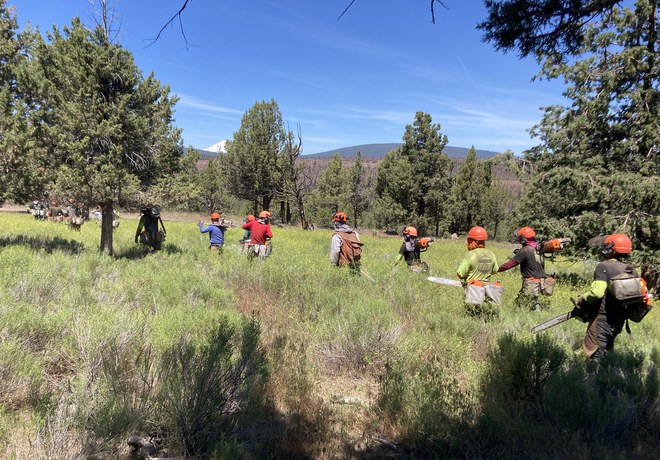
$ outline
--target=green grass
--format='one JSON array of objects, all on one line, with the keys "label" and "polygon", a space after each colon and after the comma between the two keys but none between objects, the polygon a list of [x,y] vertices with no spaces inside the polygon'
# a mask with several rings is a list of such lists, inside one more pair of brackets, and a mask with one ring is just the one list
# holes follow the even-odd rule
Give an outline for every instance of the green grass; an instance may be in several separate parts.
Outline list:
[{"label": "green grass", "polygon": [[[346,451],[355,456],[378,457],[389,451],[374,439],[383,437],[399,445],[400,455],[432,457],[442,450],[455,457],[538,456],[539,449],[551,456],[586,457],[593,442],[604,444],[605,457],[620,458],[631,448],[640,455],[658,448],[657,439],[643,434],[659,428],[657,387],[660,316],[653,310],[642,323],[632,325],[634,335],[620,334],[611,363],[596,370],[580,354],[585,325],[572,320],[535,338],[528,332],[533,325],[571,309],[570,299],[587,287],[593,265],[560,260],[545,267],[561,277],[545,311],[535,313],[514,305],[521,282],[517,269],[495,276],[506,286],[499,315],[489,321],[466,315],[460,288],[435,284],[407,270],[403,263],[391,269],[402,239],[362,232],[364,277],[330,266],[328,259],[331,231],[273,227],[273,253],[267,261],[249,261],[239,251],[240,228],[228,229],[224,254],[208,253],[208,235],[200,235],[195,221],[166,222],[168,236],[161,252],[148,252],[133,243],[136,220],[124,219],[114,235],[114,257],[99,254],[100,227],[86,222],[78,233],[59,223],[37,222],[27,214],[0,213],[0,374],[4,386],[0,400],[0,449],[10,457],[85,457],[102,451],[107,459],[127,455],[126,436],[157,432],[170,453],[183,453],[187,444],[175,435],[177,409],[158,403],[165,375],[163,358],[181,346],[203,351],[216,324],[238,329],[249,319],[257,320],[269,370],[258,394],[224,414],[217,426],[217,442],[204,442],[206,453],[239,452],[243,458],[274,456],[342,457]],[[422,255],[434,275],[455,278],[455,270],[466,251],[464,241],[440,240]],[[501,263],[511,254],[512,245],[494,242],[488,245]],[[358,397],[360,405],[341,405],[332,401],[335,394]],[[199,372],[218,363],[190,358]],[[542,382],[524,379],[542,368],[547,373]],[[231,344],[233,363],[241,360],[240,344]],[[573,404],[565,388],[571,388],[583,403]],[[85,442],[55,446],[73,436]],[[573,430],[567,442],[564,425]],[[517,393],[506,389],[519,384]]]}]

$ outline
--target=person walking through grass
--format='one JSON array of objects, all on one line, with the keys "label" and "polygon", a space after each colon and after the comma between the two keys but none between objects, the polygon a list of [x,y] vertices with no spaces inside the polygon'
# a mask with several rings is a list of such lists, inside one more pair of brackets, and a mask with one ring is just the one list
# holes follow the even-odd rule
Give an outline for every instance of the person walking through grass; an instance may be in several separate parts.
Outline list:
[{"label": "person walking through grass", "polygon": [[503,286],[497,282],[491,283],[491,276],[499,271],[496,258],[492,251],[486,249],[487,233],[483,227],[475,226],[468,231],[467,238],[467,246],[468,252],[464,257],[457,270],[457,276],[465,285],[465,303],[467,312],[472,315],[490,317],[497,315],[497,309],[492,305],[499,305],[503,292]]},{"label": "person walking through grass", "polygon": [[632,243],[629,237],[623,234],[613,234],[605,238],[601,253],[602,261],[595,267],[593,280],[588,291],[579,296],[572,314],[588,324],[583,346],[584,355],[592,359],[599,359],[613,349],[615,339],[622,330],[627,320],[640,321],[650,309],[650,300],[643,281],[637,274],[632,265],[625,261],[632,252]]},{"label": "person walking through grass", "polygon": [[221,253],[224,245],[224,234],[227,229],[227,227],[220,225],[221,214],[215,212],[211,214],[211,224],[205,228],[203,222],[199,220],[199,229],[201,234],[205,233],[209,233],[209,242],[210,240],[209,250]]},{"label": "person walking through grass", "polygon": [[502,272],[520,265],[520,270],[522,277],[522,286],[517,299],[517,304],[524,304],[530,306],[532,310],[536,311],[541,310],[541,304],[538,297],[543,293],[546,277],[543,255],[539,252],[539,244],[536,240],[536,232],[530,227],[526,226],[519,229],[516,235],[522,247],[514,252],[514,256],[499,266],[498,272]]},{"label": "person walking through grass", "polygon": [[331,264],[338,266],[347,266],[359,274],[360,268],[360,263],[363,243],[360,240],[359,234],[351,227],[347,224],[348,216],[343,212],[340,211],[333,214],[333,221],[334,233],[331,240],[330,257]]},{"label": "person walking through grass", "polygon": [[271,216],[270,211],[264,210],[259,215],[258,219],[246,222],[242,225],[242,229],[250,231],[251,245],[248,250],[248,259],[252,260],[255,257],[265,260],[270,254],[272,250],[269,240],[273,238],[272,230],[269,223]]},{"label": "person walking through grass", "polygon": [[405,260],[408,268],[417,273],[428,271],[428,265],[421,262],[421,248],[418,239],[418,233],[416,227],[408,226],[403,229],[403,236],[404,240],[399,250],[399,252],[392,266],[395,267],[401,260]]}]

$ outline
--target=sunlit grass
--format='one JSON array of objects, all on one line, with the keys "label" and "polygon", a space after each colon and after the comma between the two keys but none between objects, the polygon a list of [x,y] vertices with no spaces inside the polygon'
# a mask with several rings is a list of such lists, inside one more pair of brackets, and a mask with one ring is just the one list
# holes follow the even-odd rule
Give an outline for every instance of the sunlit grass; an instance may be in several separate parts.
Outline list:
[{"label": "sunlit grass", "polygon": [[[133,242],[136,220],[124,219],[114,235],[114,257],[99,254],[100,227],[88,222],[77,233],[60,223],[38,222],[26,214],[0,213],[0,347],[17,362],[13,368],[0,361],[12,383],[13,409],[49,411],[54,401],[66,401],[69,391],[82,392],[96,388],[89,383],[66,389],[69,381],[87,382],[104,366],[109,350],[121,346],[128,362],[140,360],[139,353],[160,353],[182,340],[201,341],[220,317],[238,325],[242,318],[253,317],[261,324],[261,338],[269,353],[272,368],[280,373],[271,377],[270,392],[274,405],[300,412],[309,423],[317,423],[318,437],[311,444],[321,450],[339,441],[322,438],[330,411],[324,388],[332,387],[335,392],[351,393],[353,387],[342,388],[343,378],[368,386],[397,371],[412,373],[401,381],[414,394],[433,382],[480,394],[480,382],[489,367],[489,357],[501,337],[510,335],[529,341],[531,326],[571,309],[570,297],[579,294],[589,283],[591,265],[561,260],[547,263],[548,272],[578,274],[558,284],[545,312],[532,312],[513,303],[521,283],[517,269],[493,276],[506,286],[498,317],[488,320],[465,315],[462,289],[428,282],[425,275],[412,274],[402,262],[392,267],[402,239],[360,232],[365,245],[362,266],[366,274],[358,276],[329,264],[330,230],[307,232],[294,228],[273,226],[273,254],[265,261],[250,261],[239,251],[240,227],[228,229],[223,254],[208,252],[208,235],[200,235],[195,221],[168,221],[164,212],[167,236],[161,252],[148,252]],[[422,255],[434,275],[453,279],[466,250],[464,241],[439,240]],[[633,325],[633,337],[621,333],[616,348],[649,356],[658,344],[659,316],[652,311],[644,322]],[[555,345],[578,361],[585,325],[570,321],[547,332]],[[4,422],[11,416],[0,415],[0,441],[16,447],[19,430],[13,431]],[[384,431],[374,395],[360,418],[372,418],[368,425]],[[500,263],[510,257],[513,247],[508,243],[488,242]],[[405,414],[412,425],[424,421],[414,417],[421,407],[407,407]],[[44,428],[41,421],[24,429],[34,434]],[[137,364],[131,364],[125,371],[137,373]],[[442,393],[450,402],[459,396]],[[350,418],[345,409],[336,413]]]}]

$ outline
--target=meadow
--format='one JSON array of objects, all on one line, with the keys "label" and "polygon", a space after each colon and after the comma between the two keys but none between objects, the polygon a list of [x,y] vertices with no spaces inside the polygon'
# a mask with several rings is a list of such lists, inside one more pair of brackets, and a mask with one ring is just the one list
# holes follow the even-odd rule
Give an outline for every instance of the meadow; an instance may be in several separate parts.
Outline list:
[{"label": "meadow", "polygon": [[[586,326],[574,319],[538,335],[529,333],[531,326],[571,309],[570,299],[588,287],[595,262],[560,260],[546,263],[547,272],[557,272],[558,283],[544,310],[536,313],[515,303],[521,277],[517,269],[494,277],[505,285],[504,299],[495,315],[467,315],[460,288],[431,283],[400,264],[392,269],[402,239],[363,231],[365,277],[329,265],[330,230],[303,231],[298,228],[273,226],[273,254],[265,261],[249,261],[239,250],[240,228],[229,228],[223,254],[208,252],[208,236],[199,234],[196,215],[181,221],[169,221],[163,212],[168,235],[161,252],[148,252],[132,242],[137,220],[125,218],[114,235],[114,257],[99,254],[100,227],[89,221],[77,232],[60,223],[36,221],[27,213],[0,213],[0,458],[134,458],[126,439],[139,436],[158,457],[231,458],[652,458],[660,449],[660,341],[660,313],[654,309],[642,323],[631,323],[632,335],[620,334],[615,351],[598,364],[584,359],[581,348]],[[436,241],[423,256],[433,275],[451,278],[466,251],[464,239]],[[488,244],[502,263],[515,247],[503,241]]]}]

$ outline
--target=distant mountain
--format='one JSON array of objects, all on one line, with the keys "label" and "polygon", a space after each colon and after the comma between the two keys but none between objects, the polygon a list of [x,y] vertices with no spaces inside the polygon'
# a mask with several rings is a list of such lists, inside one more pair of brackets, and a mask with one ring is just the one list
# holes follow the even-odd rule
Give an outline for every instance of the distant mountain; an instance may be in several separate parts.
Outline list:
[{"label": "distant mountain", "polygon": [[[363,159],[381,159],[389,152],[396,149],[402,145],[401,143],[380,143],[376,144],[365,144],[341,148],[313,154],[306,154],[301,157],[307,159],[331,158],[336,152],[343,158],[355,158],[357,152],[359,149]],[[195,149],[199,152],[202,159],[209,159],[217,156],[218,152],[226,152],[225,145],[227,141],[221,141],[213,145],[204,149]],[[469,149],[462,147],[445,146],[444,152],[451,158],[455,158],[460,159],[465,158]],[[500,152],[476,149],[476,154],[478,159],[490,158],[499,154]]]},{"label": "distant mountain", "polygon": [[226,151],[226,140],[222,140],[217,143],[202,150],[204,150],[209,152],[220,153],[220,152],[225,153]]},{"label": "distant mountain", "polygon": [[[354,158],[359,149],[363,158],[382,158],[389,152],[401,146],[401,143],[384,143],[380,144],[365,144],[342,148],[303,156],[306,158],[319,158],[332,157],[336,152],[343,158]],[[444,151],[450,158],[465,158],[469,149],[461,147],[445,146]],[[498,155],[500,152],[485,150],[476,149],[477,159],[489,158]]]}]

